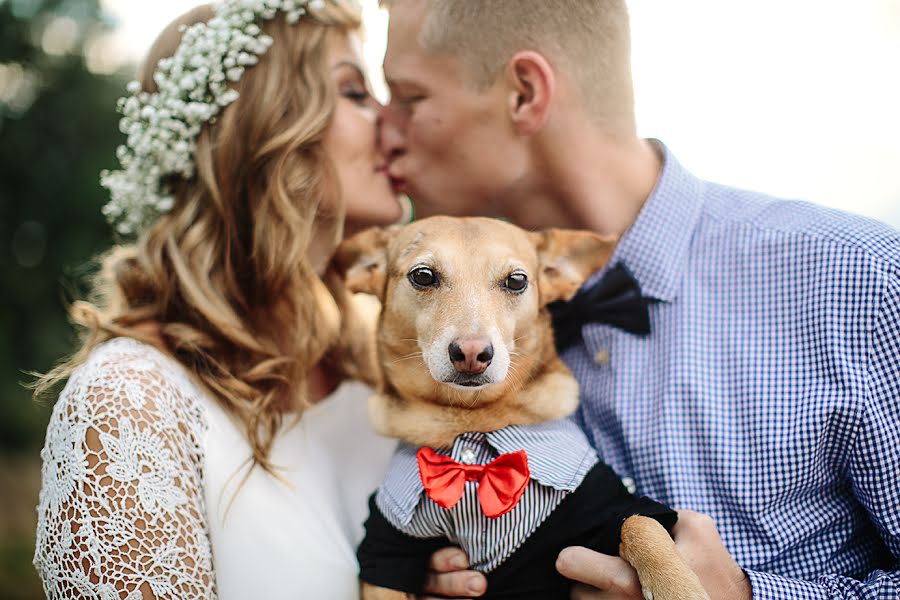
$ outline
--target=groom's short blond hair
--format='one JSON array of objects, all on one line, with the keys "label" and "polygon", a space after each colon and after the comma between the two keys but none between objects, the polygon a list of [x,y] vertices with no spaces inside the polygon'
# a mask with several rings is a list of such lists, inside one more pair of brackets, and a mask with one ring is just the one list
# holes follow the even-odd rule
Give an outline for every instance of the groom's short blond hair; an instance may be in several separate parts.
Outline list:
[{"label": "groom's short blond hair", "polygon": [[[463,63],[472,82],[480,89],[493,84],[516,52],[527,49],[534,50],[545,56],[556,69],[564,71],[577,85],[589,109],[604,120],[625,118],[633,124],[633,92],[630,58],[630,34],[628,12],[624,0],[415,0],[426,3],[426,13],[420,40],[425,48],[433,52],[451,54]],[[384,4],[391,5],[397,1],[385,0]]]}]

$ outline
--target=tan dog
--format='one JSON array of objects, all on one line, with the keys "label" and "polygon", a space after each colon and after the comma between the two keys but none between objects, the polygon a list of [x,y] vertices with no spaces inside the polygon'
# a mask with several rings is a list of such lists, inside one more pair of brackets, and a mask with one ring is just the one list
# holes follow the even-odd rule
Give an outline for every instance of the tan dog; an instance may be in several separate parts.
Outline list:
[{"label": "tan dog", "polygon": [[[578,404],[578,384],[556,353],[547,303],[570,299],[587,277],[607,262],[616,241],[587,232],[559,230],[530,233],[496,219],[434,217],[403,227],[368,230],[342,243],[334,262],[350,290],[374,294],[383,304],[375,345],[383,376],[377,393],[369,402],[370,416],[378,432],[420,446],[449,447],[461,433],[495,431],[511,425],[529,425],[570,416]],[[637,569],[645,597],[657,600],[696,600],[708,598],[694,573],[681,560],[667,531],[654,519],[637,516],[625,520],[619,553]],[[409,594],[363,584],[363,599],[405,599]]]}]

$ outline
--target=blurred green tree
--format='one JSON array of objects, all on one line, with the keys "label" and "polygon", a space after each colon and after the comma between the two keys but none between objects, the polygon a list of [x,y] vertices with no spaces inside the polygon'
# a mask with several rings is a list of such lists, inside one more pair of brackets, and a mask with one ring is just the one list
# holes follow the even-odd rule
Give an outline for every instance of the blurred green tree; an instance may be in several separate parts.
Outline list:
[{"label": "blurred green tree", "polygon": [[[98,0],[0,0],[0,278],[3,282],[4,309],[0,315],[0,365],[4,365],[0,402],[0,447],[6,450],[32,450],[40,441],[47,416],[30,401],[29,392],[21,387],[25,370],[44,370],[72,350],[73,335],[65,315],[65,300],[84,293],[91,258],[111,243],[110,232],[99,211],[107,196],[98,183],[99,170],[115,164],[114,148],[122,139],[117,130],[116,100],[123,92],[125,76],[93,74],[86,68],[82,50],[91,38],[110,26],[101,13]],[[56,28],[65,41],[48,40],[48,29]],[[48,54],[44,47],[56,43],[56,55]]]},{"label": "blurred green tree", "polygon": [[111,244],[110,230],[99,212],[108,195],[98,184],[99,170],[115,166],[115,147],[123,139],[117,128],[116,99],[123,94],[127,73],[105,74],[91,72],[84,54],[90,43],[113,27],[96,0],[0,0],[0,279],[3,297],[0,306],[0,453],[0,571],[0,598],[28,598],[43,597],[31,564],[40,448],[53,399],[35,403],[22,383],[31,380],[26,371],[44,371],[74,350],[76,335],[66,318],[66,306],[73,298],[85,296],[89,277],[94,270],[93,258]]}]

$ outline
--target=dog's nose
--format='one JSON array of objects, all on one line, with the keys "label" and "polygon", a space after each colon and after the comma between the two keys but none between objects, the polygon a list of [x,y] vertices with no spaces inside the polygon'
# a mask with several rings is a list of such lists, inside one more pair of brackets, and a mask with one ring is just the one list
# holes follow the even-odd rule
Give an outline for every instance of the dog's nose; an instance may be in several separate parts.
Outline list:
[{"label": "dog's nose", "polygon": [[479,338],[465,338],[452,342],[448,347],[450,359],[457,371],[464,374],[479,374],[484,372],[490,364],[494,353],[493,347],[491,343]]}]

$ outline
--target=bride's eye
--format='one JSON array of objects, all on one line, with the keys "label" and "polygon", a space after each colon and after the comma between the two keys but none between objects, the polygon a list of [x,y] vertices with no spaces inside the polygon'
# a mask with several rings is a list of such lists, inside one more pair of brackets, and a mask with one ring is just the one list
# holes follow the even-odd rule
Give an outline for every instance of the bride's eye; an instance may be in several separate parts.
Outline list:
[{"label": "bride's eye", "polygon": [[347,86],[341,89],[341,95],[354,102],[362,104],[368,101],[370,97],[369,91],[363,86]]}]

